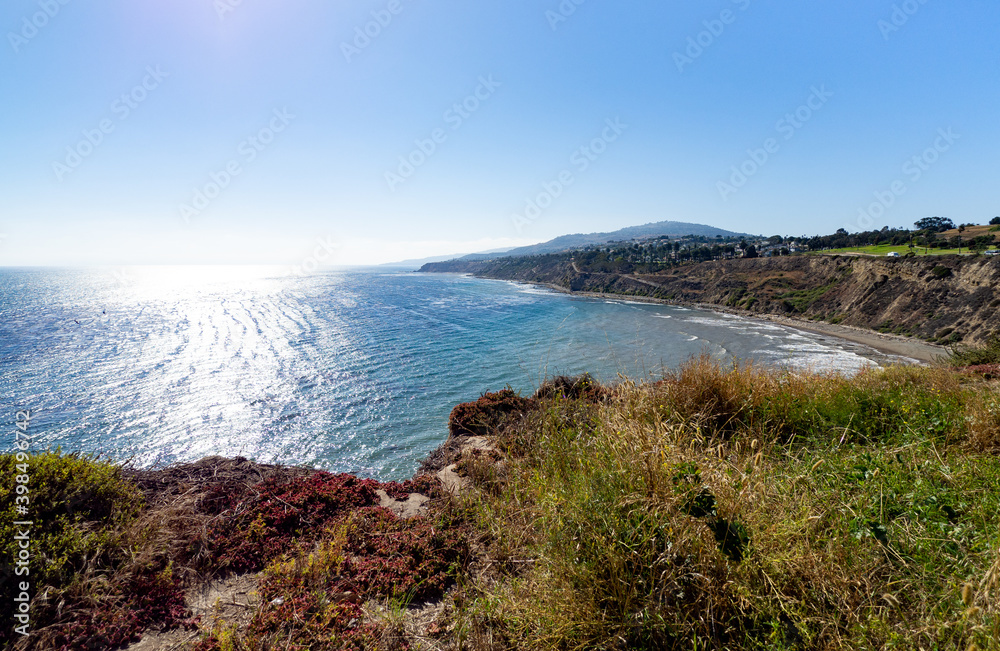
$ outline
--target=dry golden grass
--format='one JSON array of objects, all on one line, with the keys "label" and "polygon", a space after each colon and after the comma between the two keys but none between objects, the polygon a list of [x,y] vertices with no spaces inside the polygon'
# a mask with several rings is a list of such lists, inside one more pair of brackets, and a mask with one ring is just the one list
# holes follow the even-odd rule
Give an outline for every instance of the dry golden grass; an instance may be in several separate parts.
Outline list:
[{"label": "dry golden grass", "polygon": [[459,614],[461,640],[469,649],[796,648],[996,648],[1000,620],[994,603],[1000,588],[1000,459],[988,451],[998,435],[994,389],[944,368],[894,368],[869,371],[852,378],[773,371],[747,364],[722,366],[700,357],[654,385],[620,384],[599,402],[555,399],[499,439],[507,444],[506,481],[501,490],[481,493],[466,504],[501,573],[468,580]]}]

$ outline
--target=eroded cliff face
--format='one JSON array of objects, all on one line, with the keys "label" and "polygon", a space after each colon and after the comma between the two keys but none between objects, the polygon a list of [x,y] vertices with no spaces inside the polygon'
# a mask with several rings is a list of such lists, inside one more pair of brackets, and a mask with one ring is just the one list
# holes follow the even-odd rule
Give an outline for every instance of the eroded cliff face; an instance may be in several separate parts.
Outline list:
[{"label": "eroded cliff face", "polygon": [[553,284],[573,291],[602,292],[713,304],[762,313],[782,313],[917,337],[944,344],[959,341],[978,343],[1000,332],[1000,257],[961,258],[954,256],[907,258],[882,258],[839,256],[796,256],[707,262],[649,275],[602,273],[590,273],[565,260],[501,259],[483,262],[427,264],[421,271],[468,272],[480,277]]}]

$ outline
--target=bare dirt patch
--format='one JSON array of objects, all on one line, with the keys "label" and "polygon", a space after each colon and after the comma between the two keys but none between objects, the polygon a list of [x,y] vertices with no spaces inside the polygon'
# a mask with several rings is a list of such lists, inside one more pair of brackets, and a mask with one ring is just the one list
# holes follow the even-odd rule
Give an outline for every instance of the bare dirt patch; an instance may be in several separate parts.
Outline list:
[{"label": "bare dirt patch", "polygon": [[175,630],[164,632],[147,632],[140,641],[127,647],[127,651],[172,651],[185,648],[203,633],[218,628],[235,626],[241,628],[246,626],[259,604],[256,575],[240,575],[205,583],[187,590],[186,604],[196,618],[200,619],[199,629],[195,631]]}]

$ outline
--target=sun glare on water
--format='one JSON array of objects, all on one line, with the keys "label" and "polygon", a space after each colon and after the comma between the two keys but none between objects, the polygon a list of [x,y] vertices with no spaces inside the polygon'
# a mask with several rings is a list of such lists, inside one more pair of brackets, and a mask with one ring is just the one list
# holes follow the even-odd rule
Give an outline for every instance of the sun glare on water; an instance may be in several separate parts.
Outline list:
[{"label": "sun glare on water", "polygon": [[216,291],[235,290],[254,290],[264,293],[281,290],[279,280],[288,276],[290,272],[289,268],[277,266],[177,265],[173,266],[142,266],[124,267],[113,270],[113,275],[122,289],[134,294],[137,298],[198,293],[208,290]]},{"label": "sun glare on water", "polygon": [[198,265],[165,265],[163,266],[144,266],[126,267],[121,270],[123,276],[127,277],[142,285],[171,288],[193,287],[245,281],[252,281],[286,275],[289,270],[274,266]]}]

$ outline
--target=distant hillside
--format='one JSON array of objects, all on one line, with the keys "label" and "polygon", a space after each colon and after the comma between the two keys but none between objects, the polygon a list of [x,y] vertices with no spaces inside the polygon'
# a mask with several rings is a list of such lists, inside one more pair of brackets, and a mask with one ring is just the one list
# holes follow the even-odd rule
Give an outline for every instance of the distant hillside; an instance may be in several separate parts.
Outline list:
[{"label": "distant hillside", "polygon": [[463,254],[452,254],[448,255],[435,256],[418,259],[410,259],[399,261],[379,264],[378,267],[391,268],[405,268],[416,269],[426,264],[449,261],[460,258],[462,259]]},{"label": "distant hillside", "polygon": [[745,235],[701,224],[671,221],[664,221],[629,227],[611,232],[564,235],[543,243],[512,249],[504,252],[487,254],[479,253],[466,256],[461,260],[482,260],[503,257],[525,256],[559,252],[571,249],[617,241],[663,236],[678,237],[688,235],[708,237],[739,237]]},{"label": "distant hillside", "polygon": [[402,268],[417,269],[425,264],[455,260],[456,259],[489,259],[499,254],[505,253],[508,249],[494,249],[489,251],[473,254],[469,254],[457,253],[449,255],[443,255],[417,259],[411,259],[381,264],[376,266],[388,268]]}]

